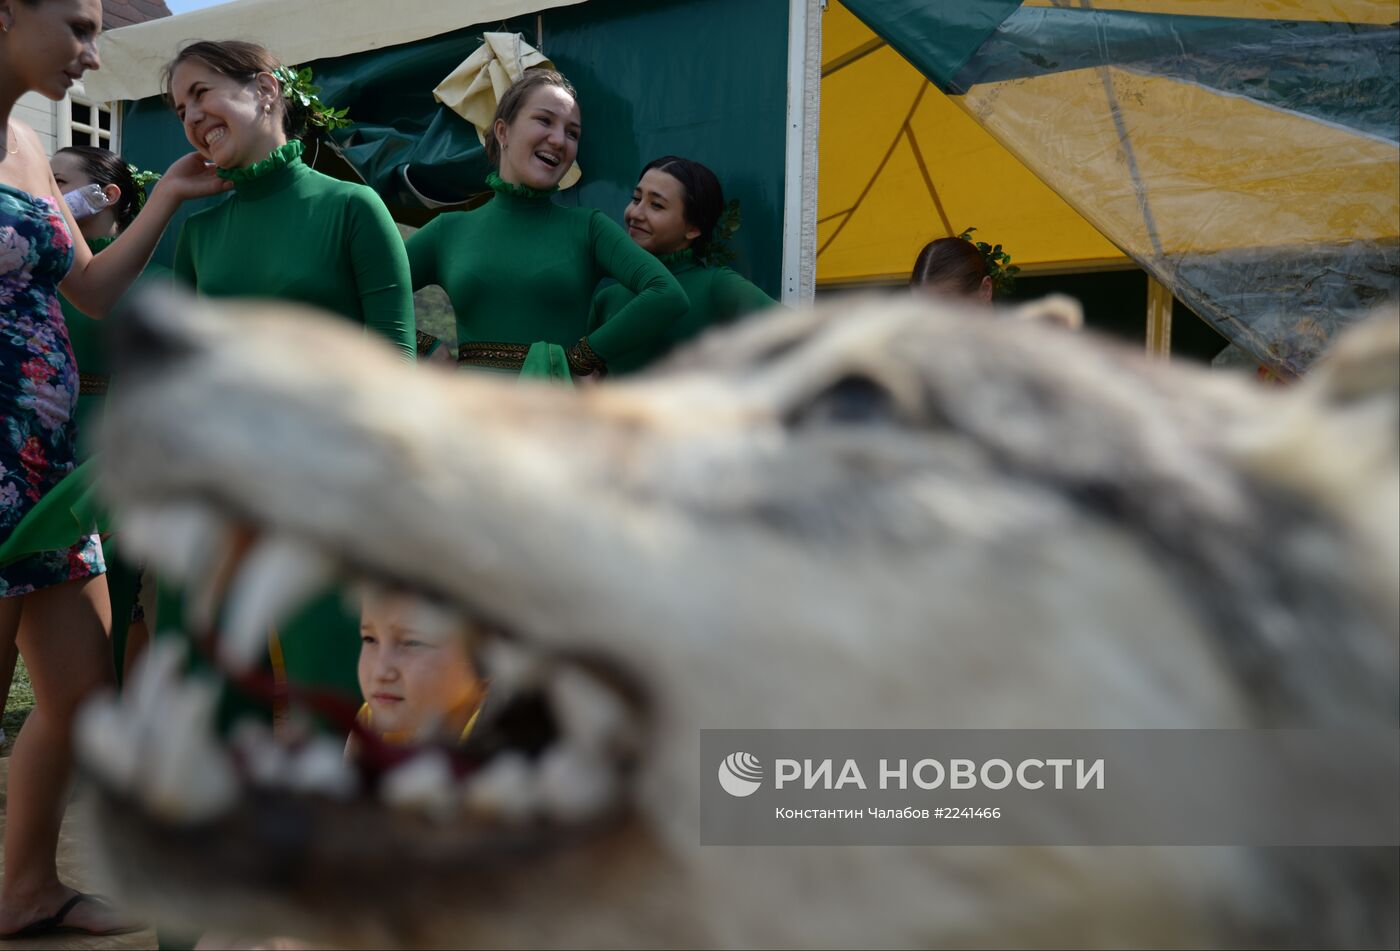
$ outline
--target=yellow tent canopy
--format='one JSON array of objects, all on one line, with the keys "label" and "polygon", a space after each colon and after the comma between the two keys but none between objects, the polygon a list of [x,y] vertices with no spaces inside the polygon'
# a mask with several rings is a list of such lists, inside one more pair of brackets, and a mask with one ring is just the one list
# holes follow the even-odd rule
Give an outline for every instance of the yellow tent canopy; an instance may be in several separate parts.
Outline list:
[{"label": "yellow tent canopy", "polygon": [[817,286],[906,281],[919,248],[935,238],[953,236],[970,226],[977,227],[976,239],[1002,244],[1023,272],[1070,272],[1130,266],[1134,263],[904,59],[837,1],[824,14],[821,118],[818,189]]},{"label": "yellow tent canopy", "polygon": [[[1211,326],[1276,373],[1288,377],[1303,373],[1339,329],[1400,295],[1400,33],[1394,0],[1273,0],[1266,4],[1229,0],[1100,0],[1075,4],[1042,0],[845,0],[846,8],[951,98],[950,102]],[[876,58],[880,43],[852,41],[843,71]],[[915,152],[928,153],[928,136],[917,126],[921,102],[903,138]],[[828,253],[839,247],[864,210],[857,207],[843,228],[833,216]],[[1009,234],[990,234],[992,223],[977,221],[985,236],[1026,257]],[[873,91],[863,101],[869,122],[889,107]],[[906,182],[895,193],[914,205],[923,195]],[[945,191],[931,161],[923,162],[940,197]],[[897,173],[904,163],[895,148],[884,167]],[[832,152],[837,155],[847,146],[833,129]],[[993,165],[973,179],[985,191]],[[897,199],[882,215],[898,213]]]}]

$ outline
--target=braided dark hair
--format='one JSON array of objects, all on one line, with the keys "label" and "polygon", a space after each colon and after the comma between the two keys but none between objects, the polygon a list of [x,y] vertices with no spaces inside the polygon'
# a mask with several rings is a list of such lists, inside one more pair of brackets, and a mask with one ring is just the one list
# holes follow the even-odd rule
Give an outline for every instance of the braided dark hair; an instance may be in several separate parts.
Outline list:
[{"label": "braided dark hair", "polygon": [[692,242],[691,247],[697,257],[704,257],[714,237],[714,230],[725,207],[722,187],[716,175],[705,165],[679,156],[667,155],[648,162],[639,175],[639,180],[648,171],[655,169],[672,176],[681,184],[683,192],[683,214],[686,223],[700,231],[700,235]]},{"label": "braided dark hair", "polygon": [[129,165],[111,150],[90,146],[70,146],[57,150],[54,155],[69,154],[77,160],[85,175],[94,182],[102,186],[115,185],[120,189],[120,197],[112,206],[116,216],[118,230],[124,230],[136,216],[142,204],[142,190],[135,180]]},{"label": "braided dark hair", "polygon": [[[174,109],[174,99],[172,85],[174,71],[182,63],[193,60],[201,63],[218,73],[245,84],[251,82],[261,73],[266,72],[276,77],[276,71],[284,65],[271,52],[261,45],[245,41],[230,40],[226,41],[197,41],[184,46],[164,68],[162,75],[165,102]],[[284,131],[289,139],[302,138],[307,130],[310,110],[299,102],[280,95],[276,98],[281,105]]]}]

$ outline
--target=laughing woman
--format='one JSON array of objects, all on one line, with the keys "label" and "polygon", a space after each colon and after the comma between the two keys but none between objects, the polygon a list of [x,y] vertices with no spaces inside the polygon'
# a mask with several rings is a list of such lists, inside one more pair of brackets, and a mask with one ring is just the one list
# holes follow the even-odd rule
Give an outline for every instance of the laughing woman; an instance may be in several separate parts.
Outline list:
[{"label": "laughing woman", "polygon": [[[722,188],[715,174],[703,164],[675,156],[666,156],[650,162],[643,170],[623,217],[630,236],[640,246],[657,257],[673,274],[689,298],[689,310],[648,346],[631,351],[612,368],[620,374],[638,371],[677,345],[696,336],[713,325],[728,323],[742,316],[777,305],[763,291],[729,268],[704,262],[724,205]],[[633,296],[626,288],[614,285],[602,290],[595,299],[589,325],[591,330],[608,327],[631,304]]]},{"label": "laughing woman", "polygon": [[[368,336],[385,340],[411,363],[417,354],[408,262],[403,242],[383,202],[371,188],[329,177],[303,164],[301,135],[311,117],[299,94],[290,96],[282,81],[293,79],[271,52],[254,43],[201,41],[185,46],[165,69],[165,92],[190,142],[236,189],[227,200],[188,218],[179,237],[174,266],[175,276],[207,296],[276,298],[310,304],[364,327]],[[357,694],[358,617],[344,608],[339,592],[327,591],[289,625],[278,645],[291,687],[329,687],[352,697]],[[158,614],[180,610],[169,592],[161,591]]]},{"label": "laughing woman", "polygon": [[[86,313],[102,317],[138,276],[178,205],[185,199],[225,189],[195,154],[172,165],[138,220],[98,255],[72,236],[79,234],[36,133],[10,117],[20,96],[32,90],[58,102],[85,71],[99,67],[95,43],[104,13],[99,0],[0,0],[0,546],[7,542],[27,514],[74,469],[78,373],[60,311],[59,290]],[[95,897],[74,890],[57,876],[56,850],[71,769],[73,716],[83,698],[114,679],[106,636],[110,609],[98,536],[88,534],[64,549],[37,551],[0,566],[0,647],[17,642],[34,686],[36,704],[16,740],[9,765],[4,842],[4,881],[0,893],[0,938],[31,938],[60,929],[101,935],[132,929],[132,923]]]},{"label": "laughing woman", "polygon": [[[686,308],[684,292],[662,265],[635,245],[615,223],[598,210],[557,206],[550,197],[575,160],[582,126],[575,90],[562,76],[550,70],[531,69],[501,97],[485,150],[498,170],[487,178],[496,195],[478,210],[441,214],[407,241],[415,289],[431,284],[442,285],[455,307],[460,365],[520,372],[532,344],[545,342],[566,350],[568,367],[557,368],[557,376],[601,377],[615,360],[657,339]],[[590,301],[598,282],[612,276],[635,297],[607,326],[585,336]]]},{"label": "laughing woman", "polygon": [[308,116],[298,97],[289,99],[277,72],[283,67],[267,49],[252,43],[202,41],[184,47],[166,69],[166,96],[182,123],[188,142],[236,187],[228,200],[189,218],[181,232],[175,260],[176,275],[205,295],[279,298],[315,305],[363,326],[413,359],[417,349],[407,262],[398,232],[385,206],[372,189],[322,175],[301,162],[302,142]]}]

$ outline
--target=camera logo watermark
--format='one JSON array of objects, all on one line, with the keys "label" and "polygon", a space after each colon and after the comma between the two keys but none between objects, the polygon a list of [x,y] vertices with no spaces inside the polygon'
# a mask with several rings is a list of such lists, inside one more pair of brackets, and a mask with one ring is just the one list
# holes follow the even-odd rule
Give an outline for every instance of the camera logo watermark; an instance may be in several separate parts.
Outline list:
[{"label": "camera logo watermark", "polygon": [[763,774],[762,764],[758,758],[746,752],[736,752],[728,755],[720,764],[718,771],[719,783],[726,793],[737,798],[748,797],[758,790],[762,784]]}]

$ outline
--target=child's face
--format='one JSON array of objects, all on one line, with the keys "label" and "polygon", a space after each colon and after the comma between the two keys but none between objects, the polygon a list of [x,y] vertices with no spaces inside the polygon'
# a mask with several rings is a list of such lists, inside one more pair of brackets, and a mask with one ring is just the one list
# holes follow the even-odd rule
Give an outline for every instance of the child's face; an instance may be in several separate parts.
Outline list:
[{"label": "child's face", "polygon": [[366,597],[362,610],[362,643],[358,667],[359,685],[372,714],[371,723],[375,732],[408,734],[416,739],[429,739],[426,733],[435,729],[460,733],[474,707],[478,693],[477,678],[469,658],[460,625],[416,597],[399,594],[378,594]]}]

